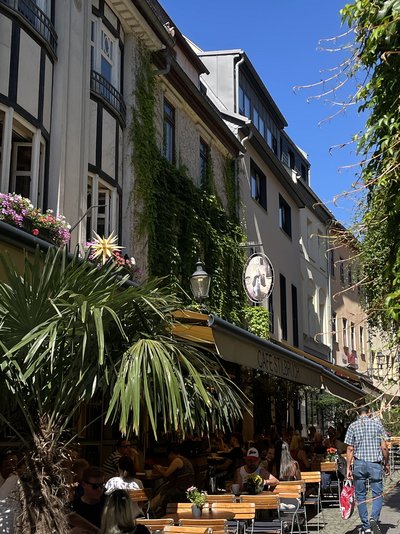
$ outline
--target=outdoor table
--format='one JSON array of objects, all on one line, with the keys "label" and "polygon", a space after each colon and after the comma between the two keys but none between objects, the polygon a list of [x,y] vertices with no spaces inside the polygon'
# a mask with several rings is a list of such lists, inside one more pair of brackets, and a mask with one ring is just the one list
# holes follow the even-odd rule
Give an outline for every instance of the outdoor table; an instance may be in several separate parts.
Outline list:
[{"label": "outdoor table", "polygon": [[[225,519],[230,520],[234,518],[235,514],[227,510],[212,510],[206,507],[204,507],[202,511],[202,515],[199,519]],[[181,512],[177,512],[172,514],[168,514],[162,517],[165,518],[172,518],[174,521],[174,523],[178,523],[180,519],[194,519],[193,515],[191,511],[183,511]]]}]

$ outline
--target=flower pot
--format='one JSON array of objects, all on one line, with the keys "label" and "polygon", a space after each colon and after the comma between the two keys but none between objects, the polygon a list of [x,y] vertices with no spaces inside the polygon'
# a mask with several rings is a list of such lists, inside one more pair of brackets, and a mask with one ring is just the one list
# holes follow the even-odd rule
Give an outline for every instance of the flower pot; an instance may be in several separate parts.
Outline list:
[{"label": "flower pot", "polygon": [[192,507],[192,516],[195,518],[200,518],[202,514],[202,508],[197,506],[193,504]]}]

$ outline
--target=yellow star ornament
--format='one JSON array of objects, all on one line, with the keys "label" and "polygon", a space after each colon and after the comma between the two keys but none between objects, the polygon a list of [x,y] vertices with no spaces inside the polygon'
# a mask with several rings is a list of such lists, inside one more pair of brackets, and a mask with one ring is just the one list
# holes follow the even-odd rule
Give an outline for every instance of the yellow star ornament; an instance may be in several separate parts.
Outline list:
[{"label": "yellow star ornament", "polygon": [[106,263],[108,259],[112,257],[114,253],[123,248],[125,248],[116,244],[118,240],[118,236],[114,235],[112,231],[108,238],[102,237],[102,238],[94,231],[95,238],[91,244],[91,248],[93,251],[93,257],[97,259],[101,257],[103,266]]}]

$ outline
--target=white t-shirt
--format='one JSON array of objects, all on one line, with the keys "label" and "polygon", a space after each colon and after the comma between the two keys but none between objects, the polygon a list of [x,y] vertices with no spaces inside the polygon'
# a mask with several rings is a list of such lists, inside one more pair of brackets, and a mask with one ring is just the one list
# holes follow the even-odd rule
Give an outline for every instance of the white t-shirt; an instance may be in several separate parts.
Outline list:
[{"label": "white t-shirt", "polygon": [[[122,477],[113,477],[106,482],[105,491],[105,495],[110,495],[114,491],[118,489],[127,490],[138,490],[143,489],[143,483],[138,479],[133,479],[129,481],[125,481]],[[142,510],[139,506],[137,502],[133,502],[134,513],[136,517],[144,515]]]}]

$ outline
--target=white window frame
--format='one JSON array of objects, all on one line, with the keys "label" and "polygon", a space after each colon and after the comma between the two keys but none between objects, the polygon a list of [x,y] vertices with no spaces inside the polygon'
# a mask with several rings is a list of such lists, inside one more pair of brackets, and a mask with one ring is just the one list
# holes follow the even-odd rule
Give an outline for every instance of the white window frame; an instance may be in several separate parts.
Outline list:
[{"label": "white window frame", "polygon": [[[29,187],[29,193],[28,198],[31,198],[32,189],[33,181],[32,171],[33,161],[33,143],[28,141],[24,142],[14,142],[12,150],[12,162],[11,187],[11,192],[16,192],[16,184],[18,176],[29,177],[30,182]],[[29,171],[17,170],[17,159],[18,149],[25,147],[30,147],[31,151],[31,156],[30,167]],[[32,200],[32,204],[36,203]]]},{"label": "white window frame", "polygon": [[94,37],[91,36],[91,47],[93,50],[93,63],[91,67],[93,70],[102,75],[101,66],[103,56],[109,62],[107,55],[102,51],[102,37],[103,33],[110,41],[112,45],[111,72],[111,80],[108,80],[114,88],[120,91],[120,63],[121,59],[120,56],[119,39],[114,36],[106,27],[100,18],[92,17],[92,23],[94,23]]},{"label": "white window frame", "polygon": [[104,219],[104,234],[106,238],[114,231],[114,235],[118,234],[118,221],[119,215],[118,210],[119,206],[117,189],[102,179],[97,175],[89,174],[88,178],[87,193],[91,181],[92,193],[92,206],[97,206],[100,204],[99,197],[100,193],[107,192],[105,202],[105,206],[104,214],[99,213],[99,208],[92,208],[90,216],[90,239],[94,236],[93,232],[98,233],[98,222],[100,219]]}]

